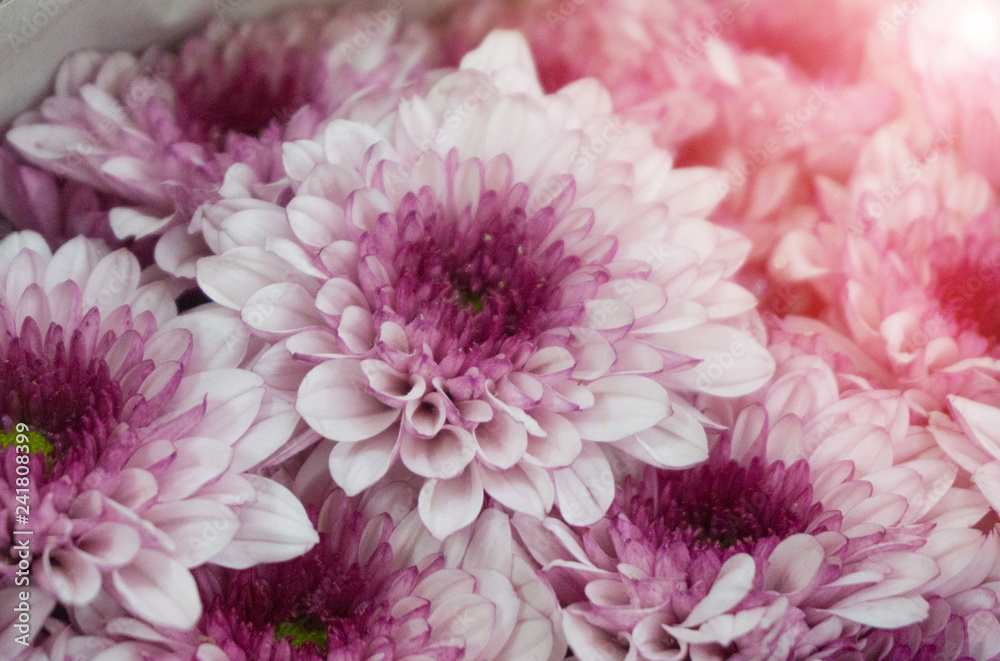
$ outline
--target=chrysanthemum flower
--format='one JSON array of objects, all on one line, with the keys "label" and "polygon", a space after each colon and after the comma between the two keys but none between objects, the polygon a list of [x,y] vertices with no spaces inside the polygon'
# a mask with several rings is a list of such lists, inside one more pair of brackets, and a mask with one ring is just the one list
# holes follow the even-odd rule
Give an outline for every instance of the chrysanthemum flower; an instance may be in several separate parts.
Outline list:
[{"label": "chrysanthemum flower", "polygon": [[924,430],[908,426],[908,410],[899,393],[859,389],[843,393],[834,372],[821,360],[784,344],[773,348],[779,360],[775,380],[736,415],[730,430],[714,444],[708,463],[681,471],[647,468],[638,479],[629,476],[619,488],[607,518],[587,528],[572,527],[553,517],[542,522],[516,515],[515,526],[561,597],[568,643],[579,659],[740,658],[850,658],[846,652],[860,650],[858,636],[874,629],[893,629],[923,621],[929,613],[928,598],[948,595],[963,579],[958,568],[980,551],[997,547],[995,535],[983,546],[983,535],[969,528],[988,510],[980,495],[954,485],[956,470]]},{"label": "chrysanthemum flower", "polygon": [[409,485],[392,482],[352,499],[336,488],[325,498],[319,511],[320,544],[303,556],[283,563],[263,565],[240,571],[205,568],[196,571],[205,608],[195,632],[156,631],[124,618],[103,620],[97,638],[108,644],[158,647],[159,658],[238,661],[358,659],[464,661],[560,661],[567,649],[559,624],[558,605],[550,587],[537,576],[527,555],[512,534],[509,518],[495,507],[486,509],[473,526],[443,543],[430,537],[414,509],[415,493]]},{"label": "chrysanthemum flower", "polygon": [[995,293],[1000,287],[1000,255],[996,248],[1000,210],[989,184],[955,157],[953,137],[906,125],[888,126],[872,138],[847,188],[832,187],[824,194],[837,235],[829,234],[827,243],[801,233],[788,237],[775,252],[786,260],[788,276],[805,280],[820,277],[835,278],[844,284],[821,323],[799,319],[790,321],[795,328],[827,335],[857,361],[857,368],[880,387],[904,390],[916,420],[927,426],[952,458],[984,492],[996,508],[1000,501],[1000,454],[995,437],[996,420],[1000,419],[1000,383],[997,378],[1000,355],[1000,318]]},{"label": "chrysanthemum flower", "polygon": [[173,275],[194,276],[194,259],[210,252],[191,220],[201,203],[218,198],[222,186],[245,186],[273,200],[285,189],[280,155],[282,141],[310,137],[349,97],[368,86],[398,86],[419,77],[430,42],[416,26],[400,28],[398,17],[352,13],[333,17],[325,10],[311,9],[241,26],[213,23],[201,34],[184,40],[177,55],[155,47],[139,56],[126,53],[79,52],[66,60],[56,74],[55,94],[17,120],[6,137],[30,163],[123,199],[110,213],[110,224],[118,238],[161,236],[156,255],[158,264]]},{"label": "chrysanthemum flower", "polygon": [[213,300],[236,309],[257,335],[278,343],[264,363],[271,382],[297,391],[297,409],[313,430],[337,443],[329,461],[334,480],[350,494],[359,493],[399,463],[425,482],[418,509],[432,532],[442,538],[476,519],[486,492],[511,508],[541,517],[557,502],[566,518],[582,525],[600,518],[612,499],[611,472],[599,444],[608,443],[659,466],[689,465],[706,457],[705,434],[680,392],[735,396],[760,388],[773,371],[773,361],[753,336],[738,327],[755,303],[753,296],[728,280],[746,255],[747,241],[702,219],[714,202],[710,169],[672,170],[670,157],[648,145],[648,134],[613,117],[607,95],[594,81],[583,81],[550,96],[542,95],[525,44],[515,33],[496,33],[464,60],[462,69],[443,76],[423,94],[405,101],[377,126],[347,119],[331,122],[322,140],[287,144],[285,163],[291,177],[302,182],[286,208],[251,199],[225,201],[258,224],[251,241],[198,263],[198,283]]},{"label": "chrysanthemum flower", "polygon": [[[238,317],[214,305],[179,316],[168,287],[161,282],[142,285],[137,259],[125,250],[111,252],[100,243],[78,237],[53,254],[38,234],[23,231],[0,241],[0,393],[0,534],[5,614],[14,611],[16,592],[6,588],[28,584],[40,606],[31,611],[33,638],[51,612],[58,619],[106,593],[137,617],[165,626],[190,627],[200,616],[200,604],[190,568],[207,562],[235,567],[288,559],[314,545],[316,536],[299,501],[279,483],[245,472],[271,455],[289,436],[298,419],[291,405],[268,392],[261,378],[240,367],[248,347]],[[5,638],[3,656],[13,656],[13,638]]]}]

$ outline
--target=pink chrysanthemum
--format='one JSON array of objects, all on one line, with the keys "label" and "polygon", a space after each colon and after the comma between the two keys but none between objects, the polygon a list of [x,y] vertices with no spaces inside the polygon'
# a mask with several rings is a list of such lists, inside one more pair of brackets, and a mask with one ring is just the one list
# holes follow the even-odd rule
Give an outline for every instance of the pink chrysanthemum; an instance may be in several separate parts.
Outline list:
[{"label": "pink chrysanthemum", "polygon": [[214,22],[201,34],[184,40],[177,55],[154,48],[142,54],[81,52],[67,59],[56,74],[55,94],[17,120],[6,137],[33,164],[123,199],[110,213],[110,224],[118,238],[158,236],[157,263],[172,275],[194,276],[194,260],[210,252],[196,226],[188,227],[200,204],[217,198],[222,187],[247,187],[272,200],[285,189],[280,150],[283,141],[309,137],[355,93],[370,86],[398,87],[420,77],[430,41],[416,25],[401,28],[397,17],[349,13],[332,17],[324,10],[310,9],[239,27]]},{"label": "pink chrysanthemum", "polygon": [[821,322],[791,319],[792,327],[829,336],[842,352],[854,358],[858,369],[878,386],[904,390],[916,420],[928,425],[946,451],[997,507],[1000,502],[1000,458],[995,429],[1000,416],[1000,362],[1000,305],[995,294],[1000,286],[1000,254],[996,247],[1000,210],[989,184],[955,157],[953,136],[919,130],[909,125],[892,125],[875,134],[847,188],[830,187],[824,194],[834,230],[821,240],[802,233],[787,237],[776,253],[786,260],[788,277],[806,280],[824,278],[820,283],[842,282],[841,293]]},{"label": "pink chrysanthemum", "polygon": [[257,220],[252,242],[199,262],[198,283],[212,299],[238,310],[257,335],[278,343],[259,368],[274,384],[297,391],[297,409],[313,430],[337,443],[329,461],[334,480],[352,495],[373,484],[397,463],[425,481],[418,508],[433,534],[444,537],[476,519],[486,492],[509,507],[541,517],[557,502],[566,518],[582,525],[600,518],[612,499],[611,472],[599,445],[605,442],[659,466],[689,465],[706,457],[705,434],[684,396],[699,393],[732,397],[755,390],[770,377],[774,362],[753,336],[737,327],[752,315],[754,297],[728,280],[745,256],[746,240],[701,218],[714,202],[710,169],[672,170],[669,156],[649,146],[646,132],[617,121],[602,88],[586,80],[551,96],[541,94],[524,41],[512,33],[497,33],[423,94],[403,103],[377,126],[345,119],[331,122],[322,140],[286,144],[286,169],[301,184],[285,209],[259,200],[226,200],[244,218]]},{"label": "pink chrysanthemum", "polygon": [[[180,316],[165,283],[141,284],[137,259],[125,250],[111,252],[100,244],[79,237],[52,254],[39,235],[24,231],[0,241],[0,393],[0,538],[5,612],[13,612],[17,586],[25,586],[37,601],[28,640],[36,642],[50,613],[58,619],[106,593],[140,619],[167,626],[191,626],[201,609],[190,568],[208,562],[237,567],[294,557],[315,543],[315,534],[301,505],[288,490],[270,480],[244,472],[272,454],[289,436],[298,419],[290,405],[268,392],[261,378],[240,367],[248,348],[237,317],[214,305]],[[7,658],[24,649],[5,636],[3,654]]]},{"label": "pink chrysanthemum", "polygon": [[732,427],[713,447],[708,463],[679,472],[650,468],[623,481],[606,519],[584,530],[551,517],[542,523],[517,515],[515,526],[553,584],[563,604],[567,638],[578,659],[742,658],[765,659],[854,658],[873,629],[893,629],[923,621],[929,612],[928,601],[984,582],[991,571],[987,555],[996,551],[997,539],[970,529],[989,510],[979,493],[955,485],[956,469],[924,429],[909,426],[907,408],[899,393],[871,390],[848,378],[839,379],[820,358],[784,343],[773,348],[779,364],[775,378],[730,420],[721,401],[711,413]]},{"label": "pink chrysanthemum", "polygon": [[491,507],[469,529],[443,543],[431,538],[413,510],[415,493],[407,484],[395,483],[370,491],[360,498],[348,498],[337,488],[323,502],[319,515],[320,543],[303,556],[284,563],[263,565],[241,571],[204,568],[196,571],[205,611],[194,632],[158,632],[123,618],[104,619],[87,639],[104,641],[105,646],[159,651],[155,658],[182,661],[308,661],[381,659],[385,661],[561,661],[567,650],[558,619],[558,606],[550,587],[537,576],[526,553],[514,538],[508,516]]},{"label": "pink chrysanthemum", "polygon": [[[572,529],[556,519],[546,519],[544,526],[524,517],[517,526],[565,603],[564,624],[570,646],[580,659],[683,658],[726,659],[735,654],[753,654],[752,658],[800,658],[844,648],[843,636],[866,626],[893,628],[921,621],[929,611],[919,589],[939,573],[935,562],[919,554],[929,525],[907,525],[907,498],[853,476],[849,460],[822,471],[813,471],[804,459],[788,464],[759,455],[729,456],[730,441],[718,442],[707,464],[680,472],[649,468],[638,483],[629,477],[619,491],[607,518],[586,530]],[[752,419],[765,414],[751,410],[741,417],[732,442],[753,445],[780,443],[787,417],[756,438],[743,438]]]}]

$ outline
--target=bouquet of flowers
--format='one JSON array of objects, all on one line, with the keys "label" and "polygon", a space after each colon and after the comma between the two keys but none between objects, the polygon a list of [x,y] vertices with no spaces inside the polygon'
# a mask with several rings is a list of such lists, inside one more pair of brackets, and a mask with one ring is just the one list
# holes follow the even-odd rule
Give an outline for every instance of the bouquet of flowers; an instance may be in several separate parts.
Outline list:
[{"label": "bouquet of flowers", "polygon": [[[21,98],[0,147],[0,547],[0,658],[24,660],[349,661],[1000,660],[1000,7],[990,0],[474,0],[408,8],[404,1],[287,7],[244,14],[233,0],[140,48],[67,48],[42,99]],[[12,43],[23,50],[70,11],[58,1],[31,12]]]}]

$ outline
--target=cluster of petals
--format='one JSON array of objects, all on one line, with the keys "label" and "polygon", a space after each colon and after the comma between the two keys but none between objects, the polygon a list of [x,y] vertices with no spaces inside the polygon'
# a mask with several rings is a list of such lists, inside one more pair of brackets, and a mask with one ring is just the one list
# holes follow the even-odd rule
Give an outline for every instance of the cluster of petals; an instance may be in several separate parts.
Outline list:
[{"label": "cluster of petals", "polygon": [[[143,53],[82,51],[71,56],[57,70],[54,94],[15,121],[6,138],[20,157],[43,170],[90,187],[100,194],[116,196],[107,220],[116,238],[157,237],[156,262],[174,276],[193,277],[196,258],[212,252],[202,236],[197,215],[200,205],[217,198],[227,188],[245,189],[274,200],[286,187],[281,162],[282,142],[312,136],[352,95],[371,86],[398,87],[420,78],[430,51],[430,40],[417,24],[402,28],[398,17],[352,12],[334,15],[327,10],[314,8],[295,11],[264,21],[232,26],[219,19],[182,43],[176,53],[156,46]],[[86,219],[68,218],[66,229],[79,227]]]},{"label": "cluster of petals", "polygon": [[705,433],[684,395],[738,396],[760,388],[773,372],[773,360],[750,330],[755,298],[729,279],[745,258],[748,245],[741,236],[703,220],[716,201],[712,188],[716,172],[706,168],[672,169],[669,155],[650,146],[648,133],[611,115],[608,94],[592,79],[574,83],[551,95],[542,94],[525,42],[514,33],[496,32],[463,60],[461,69],[436,76],[432,86],[373,121],[369,107],[329,124],[321,138],[286,144],[284,164],[297,192],[284,206],[253,198],[220,201],[257,228],[252,241],[198,262],[198,284],[214,301],[238,310],[253,333],[276,344],[256,369],[274,386],[296,390],[296,408],[313,430],[336,444],[329,458],[332,477],[351,495],[371,486],[398,463],[425,480],[418,509],[432,533],[442,538],[476,519],[486,493],[508,507],[540,517],[554,506],[574,524],[598,521],[612,501],[611,474],[601,443],[661,466],[687,465],[705,458]]},{"label": "cluster of petals", "polygon": [[950,577],[946,580],[936,580],[932,590],[928,591],[929,615],[924,621],[894,630],[878,629],[864,631],[857,636],[850,654],[844,654],[842,658],[860,661],[918,661],[926,658],[935,661],[953,661],[968,659],[976,661],[992,661],[1000,656],[1000,574],[997,570],[1000,565],[999,546],[994,535],[975,550],[975,555],[965,554],[956,561],[950,561]]},{"label": "cluster of petals", "polygon": [[99,242],[81,237],[71,240],[53,254],[39,234],[20,231],[0,241],[0,377],[4,394],[0,409],[2,432],[0,495],[3,627],[0,642],[3,657],[12,658],[25,648],[15,642],[19,577],[30,565],[32,634],[35,644],[64,625],[67,614],[106,598],[147,622],[174,627],[192,626],[202,610],[191,568],[208,562],[232,568],[295,557],[313,545],[317,537],[301,503],[283,485],[247,471],[268,458],[291,434],[298,419],[290,404],[267,391],[262,378],[241,367],[247,358],[248,338],[235,315],[214,304],[179,316],[168,286],[162,282],[145,283],[136,258],[124,248],[113,252]]}]

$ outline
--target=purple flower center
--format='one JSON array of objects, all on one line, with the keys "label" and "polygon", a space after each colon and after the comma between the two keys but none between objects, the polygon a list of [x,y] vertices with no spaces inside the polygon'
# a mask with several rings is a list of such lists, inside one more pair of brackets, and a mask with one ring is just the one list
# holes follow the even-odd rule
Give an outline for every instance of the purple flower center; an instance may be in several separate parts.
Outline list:
[{"label": "purple flower center", "polygon": [[[582,314],[583,305],[565,305],[559,283],[580,268],[580,258],[565,254],[562,240],[544,244],[554,214],[548,207],[528,218],[522,205],[502,201],[496,191],[484,192],[476,211],[449,212],[426,186],[417,194],[407,194],[394,216],[382,214],[374,232],[366,232],[360,240],[361,284],[375,313],[376,327],[388,320],[405,327],[411,347],[431,347],[425,368],[429,376],[453,377],[476,367],[486,374],[495,363],[509,364],[512,359],[530,349],[544,331],[573,323]],[[509,195],[525,192],[516,186]]]},{"label": "purple flower center", "polygon": [[204,145],[217,152],[224,151],[229,134],[234,133],[260,139],[270,129],[277,131],[298,110],[315,98],[321,82],[322,65],[319,59],[299,49],[289,48],[274,52],[256,51],[244,54],[234,63],[218,55],[192,72],[179,67],[172,82],[177,101],[176,112],[177,122],[188,141]]},{"label": "purple flower center", "polygon": [[352,540],[335,551],[329,535],[321,533],[319,542],[308,554],[287,562],[260,566],[240,571],[227,571],[221,577],[221,585],[213,590],[205,587],[213,583],[213,575],[202,573],[199,577],[204,593],[216,592],[202,618],[201,630],[234,658],[263,659],[285,659],[289,661],[319,661],[336,651],[338,659],[364,659],[376,651],[384,652],[386,659],[393,659],[391,604],[383,589],[406,571],[390,573],[392,550],[386,542],[381,543],[366,561],[357,563],[357,540],[365,524],[361,515],[354,512],[345,525],[344,535]]},{"label": "purple flower center", "polygon": [[[35,436],[34,449],[44,448],[44,441],[52,448],[44,450],[44,470],[40,461],[32,470],[32,479],[36,485],[57,481],[66,475],[73,484],[80,484],[85,477],[103,464],[120,464],[127,456],[120,453],[126,449],[113,447],[108,441],[122,413],[123,399],[121,387],[111,376],[104,354],[115,338],[113,333],[106,334],[94,351],[88,351],[85,335],[80,329],[67,338],[62,327],[52,323],[43,339],[35,321],[29,317],[24,323],[19,337],[8,337],[0,348],[0,390],[3,394],[0,404],[0,424],[9,435],[18,423],[24,423]],[[14,449],[8,445],[4,453],[13,453]],[[97,321],[96,311],[91,321]]]},{"label": "purple flower center", "polygon": [[767,464],[760,458],[753,459],[747,467],[731,459],[722,460],[716,451],[715,456],[699,467],[680,471],[657,470],[655,492],[635,494],[620,508],[631,522],[645,531],[645,536],[657,546],[681,539],[690,550],[714,549],[727,554],[741,552],[753,553],[761,541],[779,539],[804,532],[823,511],[822,505],[813,501],[808,466],[803,460],[786,467],[781,461]]}]

